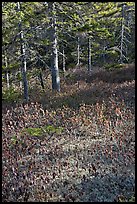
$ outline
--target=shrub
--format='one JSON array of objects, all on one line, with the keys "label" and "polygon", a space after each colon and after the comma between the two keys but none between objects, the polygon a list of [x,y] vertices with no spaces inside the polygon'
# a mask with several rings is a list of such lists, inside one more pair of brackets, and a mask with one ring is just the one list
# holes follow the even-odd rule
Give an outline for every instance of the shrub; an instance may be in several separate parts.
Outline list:
[{"label": "shrub", "polygon": [[14,102],[18,100],[21,94],[16,90],[12,87],[10,87],[10,88],[3,91],[2,95],[2,99],[8,102]]}]

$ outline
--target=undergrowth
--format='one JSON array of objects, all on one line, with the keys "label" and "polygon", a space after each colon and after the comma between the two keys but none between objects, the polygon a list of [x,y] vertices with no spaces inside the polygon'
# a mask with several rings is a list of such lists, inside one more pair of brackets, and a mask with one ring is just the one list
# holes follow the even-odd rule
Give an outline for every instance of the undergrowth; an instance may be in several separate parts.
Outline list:
[{"label": "undergrowth", "polygon": [[27,104],[18,103],[15,107],[8,108],[3,106],[2,129],[2,196],[3,202],[20,202],[24,201],[49,202],[122,202],[135,202],[134,192],[135,194],[135,148],[135,110],[135,84],[133,68],[129,66],[123,78],[123,71],[118,72],[109,73],[105,71],[92,72],[90,76],[87,72],[82,69],[74,72],[68,81],[67,77],[62,76],[62,89],[61,93],[53,93],[49,86],[40,97],[38,89],[31,93],[31,101]]}]

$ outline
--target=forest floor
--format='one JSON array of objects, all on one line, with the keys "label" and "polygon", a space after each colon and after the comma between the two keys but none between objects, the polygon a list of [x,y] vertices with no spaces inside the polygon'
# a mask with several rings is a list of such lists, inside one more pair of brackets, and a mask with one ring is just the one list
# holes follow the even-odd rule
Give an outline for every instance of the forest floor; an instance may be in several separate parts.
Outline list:
[{"label": "forest floor", "polygon": [[27,202],[32,201],[43,202],[88,202],[120,202],[124,201],[129,202],[135,202],[135,65],[126,65],[124,68],[108,71],[101,69],[95,71],[95,69],[89,73],[82,68],[66,74],[61,74],[61,93],[52,92],[51,87],[51,77],[45,78],[45,91],[42,91],[40,85],[33,84],[34,80],[30,81],[31,86],[30,93],[30,100],[29,104],[24,104],[20,101],[15,104],[7,103],[3,101],[2,112],[2,202]]}]

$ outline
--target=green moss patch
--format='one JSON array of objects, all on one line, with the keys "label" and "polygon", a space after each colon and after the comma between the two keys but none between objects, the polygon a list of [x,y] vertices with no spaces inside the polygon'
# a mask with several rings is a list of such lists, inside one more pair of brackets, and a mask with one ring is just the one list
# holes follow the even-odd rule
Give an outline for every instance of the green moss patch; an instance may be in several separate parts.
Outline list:
[{"label": "green moss patch", "polygon": [[61,134],[63,130],[63,127],[56,127],[49,125],[48,126],[44,126],[39,128],[35,128],[31,127],[27,128],[24,129],[23,132],[27,132],[29,135],[34,136],[41,136],[45,133],[51,134],[52,133]]}]

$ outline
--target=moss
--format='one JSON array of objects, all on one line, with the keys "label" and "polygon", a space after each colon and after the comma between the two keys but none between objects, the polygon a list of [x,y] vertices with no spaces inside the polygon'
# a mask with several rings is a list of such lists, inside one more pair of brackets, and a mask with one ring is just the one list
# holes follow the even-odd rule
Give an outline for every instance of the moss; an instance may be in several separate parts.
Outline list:
[{"label": "moss", "polygon": [[117,200],[119,201],[117,202],[135,202],[135,196],[131,196],[131,198],[127,199],[123,196]]},{"label": "moss", "polygon": [[130,202],[135,202],[135,196],[133,196],[127,201]]},{"label": "moss", "polygon": [[11,139],[11,142],[13,145],[16,144],[17,139],[16,135],[13,135]]},{"label": "moss", "polygon": [[22,133],[25,132],[27,132],[29,135],[34,136],[43,136],[44,133],[52,134],[51,133],[61,134],[62,130],[63,132],[63,127],[56,127],[49,125],[48,126],[44,126],[39,128],[35,128],[29,127],[30,128],[25,128]]},{"label": "moss", "polygon": [[43,133],[42,132],[41,128],[26,128],[26,132],[30,134],[29,135],[35,136],[39,136]]},{"label": "moss", "polygon": [[107,64],[103,67],[107,70],[112,70],[124,68],[126,66],[123,64]]}]

